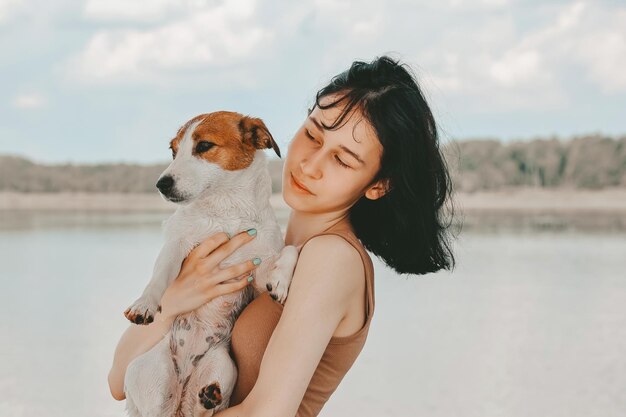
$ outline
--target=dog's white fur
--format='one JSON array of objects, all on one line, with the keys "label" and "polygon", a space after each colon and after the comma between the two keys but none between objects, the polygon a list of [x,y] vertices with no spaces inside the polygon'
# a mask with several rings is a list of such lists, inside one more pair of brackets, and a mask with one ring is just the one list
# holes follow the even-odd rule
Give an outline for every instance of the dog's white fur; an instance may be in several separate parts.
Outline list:
[{"label": "dog's white fur", "polygon": [[[228,352],[231,332],[234,321],[245,305],[268,286],[279,302],[284,303],[298,255],[295,246],[284,246],[282,234],[269,200],[271,193],[271,180],[264,151],[256,149],[253,162],[245,169],[230,171],[192,155],[193,142],[191,134],[201,121],[197,121],[188,127],[179,145],[176,157],[160,177],[172,176],[175,181],[176,195],[183,199],[174,214],[163,223],[166,242],[156,259],[152,278],[141,296],[130,308],[131,313],[154,317],[164,291],[178,275],[182,261],[194,247],[209,236],[221,231],[228,232],[231,236],[250,228],[257,228],[257,236],[221,262],[220,267],[224,268],[257,257],[263,260],[255,271],[253,285],[241,291],[216,298],[193,312],[177,317],[169,333],[149,351],[133,360],[127,367],[124,384],[128,414],[133,417],[182,416],[208,416],[227,407],[237,376],[237,370]],[[199,398],[201,390],[214,383],[219,384],[222,400],[215,408],[206,409]]]}]

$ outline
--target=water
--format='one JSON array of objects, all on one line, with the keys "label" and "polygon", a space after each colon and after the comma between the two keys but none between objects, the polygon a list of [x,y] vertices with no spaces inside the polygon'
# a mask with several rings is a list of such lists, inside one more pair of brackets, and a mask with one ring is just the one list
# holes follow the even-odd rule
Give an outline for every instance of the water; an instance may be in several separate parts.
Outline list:
[{"label": "water", "polygon": [[[365,348],[320,416],[426,416],[433,417],[544,416],[559,417],[622,416],[626,414],[626,273],[626,234],[560,232],[534,233],[508,230],[502,233],[465,233],[456,245],[459,264],[456,271],[409,278],[397,276],[374,257],[376,280],[376,311]],[[116,343],[128,324],[122,313],[146,285],[163,239],[158,225],[168,214],[28,213],[5,214],[0,231],[0,416],[100,417],[124,415],[124,403],[113,400],[109,393],[107,377]]]}]

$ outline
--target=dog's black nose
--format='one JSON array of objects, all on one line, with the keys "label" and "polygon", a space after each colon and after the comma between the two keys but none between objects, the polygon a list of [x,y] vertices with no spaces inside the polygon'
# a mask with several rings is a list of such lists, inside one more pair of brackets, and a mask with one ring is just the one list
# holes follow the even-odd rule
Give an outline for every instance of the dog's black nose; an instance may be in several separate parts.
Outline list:
[{"label": "dog's black nose", "polygon": [[161,178],[159,180],[156,185],[156,186],[160,191],[161,193],[166,194],[170,191],[174,183],[174,181],[172,177],[168,175]]}]

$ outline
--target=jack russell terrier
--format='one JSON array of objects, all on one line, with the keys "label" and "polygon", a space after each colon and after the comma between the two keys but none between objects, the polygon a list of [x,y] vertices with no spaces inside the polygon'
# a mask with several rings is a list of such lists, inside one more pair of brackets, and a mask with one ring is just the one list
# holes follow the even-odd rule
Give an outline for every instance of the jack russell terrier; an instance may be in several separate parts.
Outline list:
[{"label": "jack russell terrier", "polygon": [[227,232],[231,236],[251,228],[257,228],[258,236],[238,249],[219,264],[222,269],[259,256],[263,262],[253,271],[255,278],[252,284],[242,290],[218,297],[192,312],[177,316],[169,333],[150,350],[136,358],[128,365],[125,377],[126,410],[131,417],[188,417],[209,416],[227,407],[237,376],[236,366],[229,354],[230,335],[235,320],[246,304],[267,288],[275,300],[284,304],[299,252],[294,246],[285,246],[281,231],[270,203],[271,181],[263,148],[271,148],[280,156],[279,148],[262,120],[233,112],[219,111],[194,117],[182,126],[170,143],[173,160],[157,181],[157,187],[164,199],[180,204],[174,214],[162,223],[166,241],[155,262],[152,278],[140,297],[123,313],[132,323],[149,325],[154,319],[163,293],[180,272],[181,264],[193,248],[208,237],[219,232]]}]

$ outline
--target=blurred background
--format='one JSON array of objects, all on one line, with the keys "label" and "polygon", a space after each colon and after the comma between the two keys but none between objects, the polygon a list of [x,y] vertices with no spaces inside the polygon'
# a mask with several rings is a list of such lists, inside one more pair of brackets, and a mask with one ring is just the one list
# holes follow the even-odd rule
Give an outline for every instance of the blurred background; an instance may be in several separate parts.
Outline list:
[{"label": "blurred background", "polygon": [[[424,0],[420,1],[126,0],[0,0],[0,333],[0,416],[124,416],[124,403],[113,400],[106,382],[115,346],[128,324],[122,313],[147,284],[162,241],[160,225],[176,208],[159,197],[154,183],[170,159],[169,142],[183,122],[200,113],[227,109],[263,118],[284,154],[318,89],[355,60],[369,61],[384,53],[408,63],[414,71],[438,122],[440,141],[452,173],[455,188],[457,269],[423,276],[398,275],[375,257],[377,307],[366,347],[320,415],[468,417],[509,416],[623,416],[626,412],[626,280],[626,3],[619,1]],[[268,150],[275,194],[271,200],[284,229],[289,210],[280,196],[282,161]]]}]

